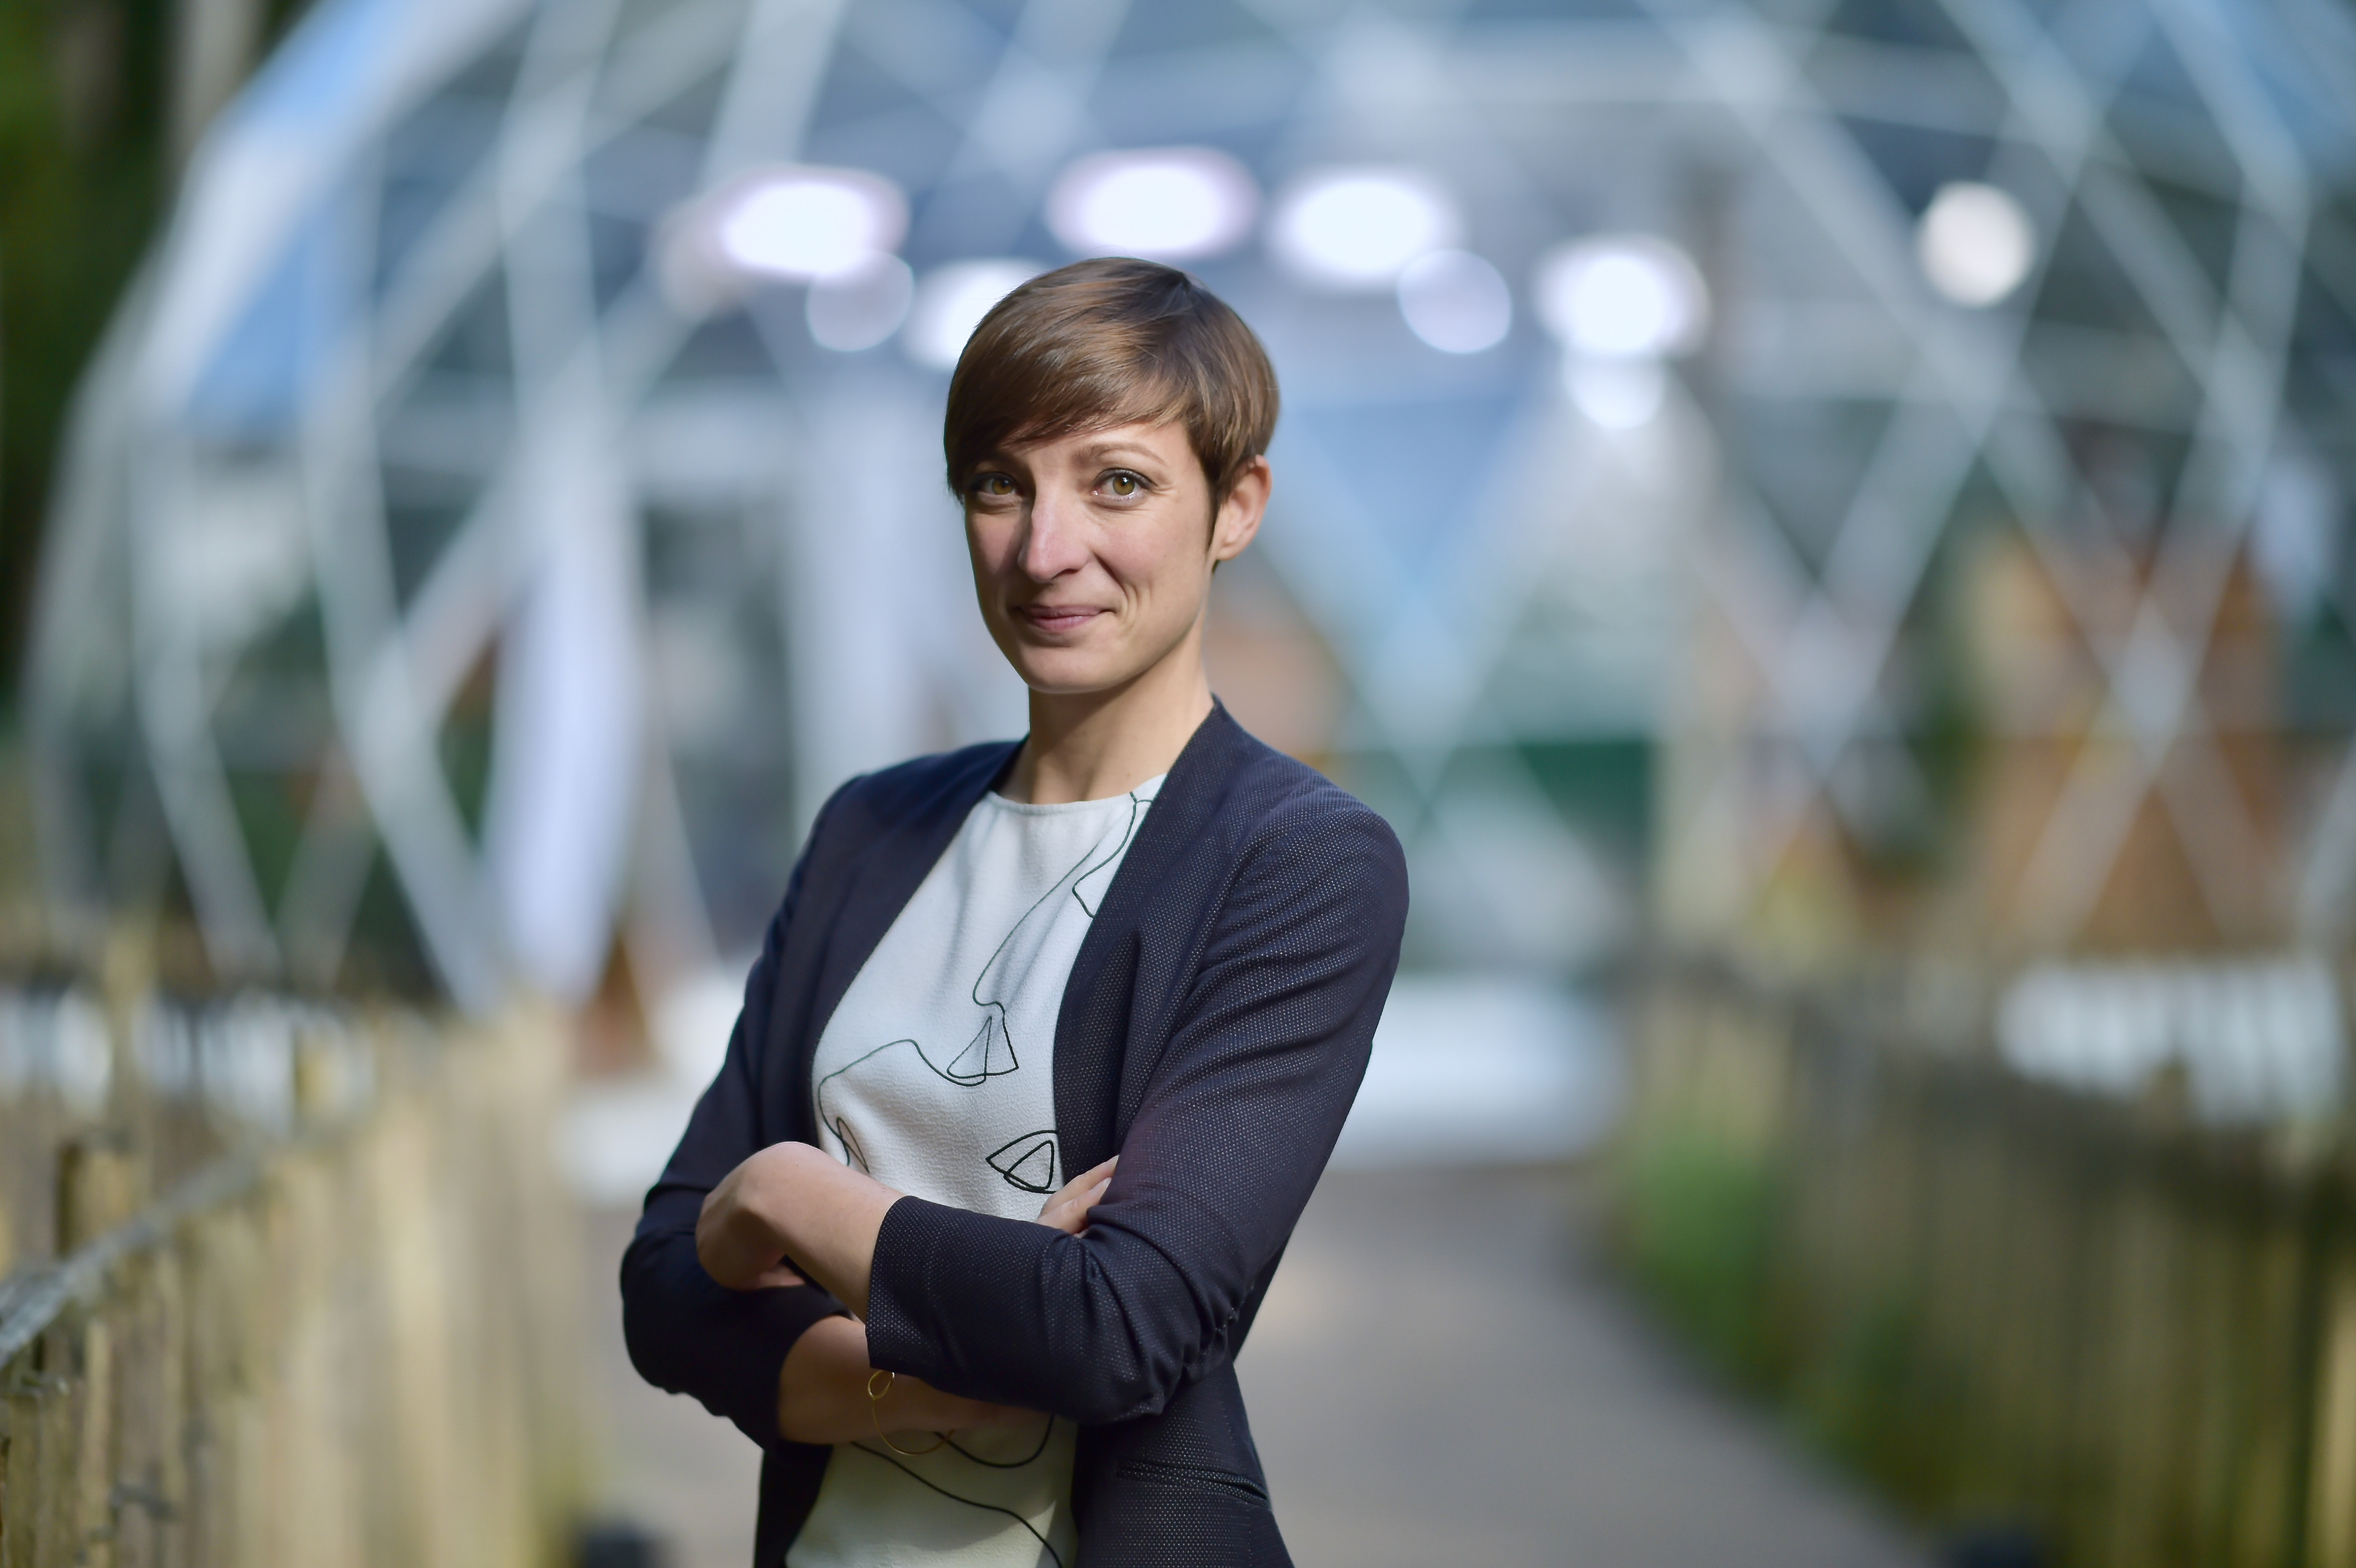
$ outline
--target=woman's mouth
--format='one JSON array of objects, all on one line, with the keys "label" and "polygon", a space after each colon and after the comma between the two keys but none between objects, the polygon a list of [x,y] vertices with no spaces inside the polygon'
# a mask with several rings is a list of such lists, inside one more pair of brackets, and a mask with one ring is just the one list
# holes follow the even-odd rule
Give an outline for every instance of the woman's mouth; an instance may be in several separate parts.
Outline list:
[{"label": "woman's mouth", "polygon": [[1097,608],[1081,605],[1034,605],[1016,606],[1015,613],[1038,630],[1053,633],[1063,633],[1076,630],[1104,612]]}]

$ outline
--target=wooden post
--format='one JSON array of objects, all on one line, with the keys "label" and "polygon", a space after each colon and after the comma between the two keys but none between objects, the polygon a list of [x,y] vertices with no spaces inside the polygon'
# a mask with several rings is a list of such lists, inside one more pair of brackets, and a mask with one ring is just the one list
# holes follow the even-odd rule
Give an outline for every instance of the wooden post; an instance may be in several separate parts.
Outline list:
[{"label": "wooden post", "polygon": [[2327,1291],[2320,1339],[2314,1459],[2308,1488],[2309,1525],[2308,1568],[2356,1568],[2356,1258],[2343,1253],[2335,1261]]},{"label": "wooden post", "polygon": [[145,1163],[122,1135],[110,1131],[90,1131],[72,1137],[59,1150],[57,1179],[57,1251],[62,1257],[130,1220],[146,1197]]},{"label": "wooden post", "polygon": [[113,1376],[112,1338],[103,1316],[92,1315],[79,1325],[80,1375],[73,1399],[79,1409],[72,1507],[77,1563],[91,1568],[112,1568],[115,1562],[111,1500],[113,1468]]}]

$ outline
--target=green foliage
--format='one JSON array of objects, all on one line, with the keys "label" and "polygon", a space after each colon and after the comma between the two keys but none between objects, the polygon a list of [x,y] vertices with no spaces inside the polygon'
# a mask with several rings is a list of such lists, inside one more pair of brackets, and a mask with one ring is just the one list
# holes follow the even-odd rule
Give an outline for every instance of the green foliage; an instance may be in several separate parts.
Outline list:
[{"label": "green foliage", "polygon": [[1713,1138],[1674,1132],[1649,1138],[1631,1152],[1622,1170],[1621,1226],[1628,1264],[1639,1285],[1679,1329],[1720,1370],[1747,1383],[1759,1384],[1772,1379],[1778,1360],[1772,1277],[1783,1211],[1782,1184],[1765,1162],[1735,1152]]},{"label": "green foliage", "polygon": [[1531,771],[1559,811],[1594,838],[1633,862],[1650,842],[1655,782],[1654,746],[1650,738],[1619,737],[1528,742],[1520,748]]},{"label": "green foliage", "polygon": [[2333,604],[2319,605],[2313,615],[2286,629],[2284,676],[2284,728],[2296,733],[2325,733],[2356,728],[2356,642],[2344,613]]},{"label": "green foliage", "polygon": [[348,994],[390,994],[425,1001],[441,994],[409,903],[380,846],[376,852],[354,915],[342,967],[335,984]]},{"label": "green foliage", "polygon": [[[60,437],[79,379],[168,207],[173,178],[170,117],[174,5],[171,0],[8,0],[0,5],[0,679],[12,691]],[[263,0],[257,16],[264,45],[281,36],[300,11],[304,0]]]},{"label": "green foliage", "polygon": [[1786,1399],[1805,1440],[1919,1513],[1939,1512],[1965,1461],[1957,1447],[1966,1438],[1960,1420],[1964,1404],[1951,1369],[1933,1365],[1917,1303],[1894,1288],[1853,1305],[1796,1360]]},{"label": "green foliage", "polygon": [[57,446],[76,381],[155,224],[166,196],[168,0],[31,0],[0,6],[0,667],[14,673]]},{"label": "green foliage", "polygon": [[1774,1162],[1697,1131],[1649,1135],[1628,1150],[1621,1169],[1618,1218],[1625,1264],[1639,1287],[1689,1344],[1717,1371],[1783,1408],[1808,1444],[1918,1510],[1935,1511],[1956,1458],[1958,1392],[1928,1360],[1916,1303],[1895,1289],[1854,1302],[1816,1302],[1826,1312],[1812,1331],[1804,1326],[1814,1315],[1801,1309],[1788,1179]]}]

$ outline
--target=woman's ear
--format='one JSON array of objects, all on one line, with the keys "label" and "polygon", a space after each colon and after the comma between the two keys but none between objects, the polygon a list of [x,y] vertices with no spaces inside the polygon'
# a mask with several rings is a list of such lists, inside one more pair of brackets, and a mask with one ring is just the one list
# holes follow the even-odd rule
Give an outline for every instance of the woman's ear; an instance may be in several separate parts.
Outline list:
[{"label": "woman's ear", "polygon": [[1212,542],[1213,565],[1237,557],[1254,540],[1263,517],[1272,486],[1272,470],[1265,455],[1254,458],[1243,470],[1220,505],[1215,517]]}]

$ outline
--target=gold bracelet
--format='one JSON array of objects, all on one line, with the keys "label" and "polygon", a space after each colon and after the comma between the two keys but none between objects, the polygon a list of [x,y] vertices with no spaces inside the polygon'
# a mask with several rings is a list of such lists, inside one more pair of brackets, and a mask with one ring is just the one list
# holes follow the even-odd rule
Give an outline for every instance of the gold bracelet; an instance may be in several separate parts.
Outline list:
[{"label": "gold bracelet", "polygon": [[[896,1373],[887,1370],[878,1369],[871,1371],[866,1386],[871,1407],[871,1415],[880,1438],[891,1451],[905,1457],[921,1456],[936,1451],[948,1441],[946,1434],[937,1435],[937,1442],[929,1448],[912,1451],[899,1448],[884,1429],[880,1416],[880,1402],[896,1384]],[[879,1377],[886,1380],[879,1392],[876,1381]]]}]

